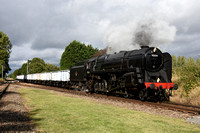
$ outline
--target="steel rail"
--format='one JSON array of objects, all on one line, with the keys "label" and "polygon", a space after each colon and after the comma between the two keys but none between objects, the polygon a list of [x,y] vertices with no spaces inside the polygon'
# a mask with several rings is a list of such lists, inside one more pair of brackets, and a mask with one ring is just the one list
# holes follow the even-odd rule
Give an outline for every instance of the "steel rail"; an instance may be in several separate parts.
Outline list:
[{"label": "steel rail", "polygon": [[1,88],[0,95],[0,100],[2,98],[8,88],[10,84],[9,82],[2,90]]}]

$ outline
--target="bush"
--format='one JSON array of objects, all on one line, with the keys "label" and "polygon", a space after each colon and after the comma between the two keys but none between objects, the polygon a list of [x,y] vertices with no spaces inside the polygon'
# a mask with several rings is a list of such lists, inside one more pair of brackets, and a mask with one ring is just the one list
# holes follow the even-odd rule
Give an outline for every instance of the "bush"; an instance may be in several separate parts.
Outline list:
[{"label": "bush", "polygon": [[173,63],[173,74],[180,76],[180,77],[177,82],[178,82],[179,86],[183,86],[184,90],[182,95],[187,96],[190,94],[191,90],[195,88],[199,85],[200,77],[200,71],[199,60],[196,60],[195,62],[194,58],[190,58],[186,59],[184,56],[176,58],[176,56],[172,56],[174,62]]}]

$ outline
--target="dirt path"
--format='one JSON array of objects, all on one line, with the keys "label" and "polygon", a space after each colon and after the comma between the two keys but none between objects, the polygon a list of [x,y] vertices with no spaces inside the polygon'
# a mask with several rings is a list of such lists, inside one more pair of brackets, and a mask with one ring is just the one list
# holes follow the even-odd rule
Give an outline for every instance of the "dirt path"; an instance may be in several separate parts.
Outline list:
[{"label": "dirt path", "polygon": [[31,120],[28,115],[28,110],[24,107],[22,98],[18,92],[18,88],[14,85],[10,85],[6,93],[2,98],[0,101],[0,132],[34,132],[34,126],[31,122]]}]

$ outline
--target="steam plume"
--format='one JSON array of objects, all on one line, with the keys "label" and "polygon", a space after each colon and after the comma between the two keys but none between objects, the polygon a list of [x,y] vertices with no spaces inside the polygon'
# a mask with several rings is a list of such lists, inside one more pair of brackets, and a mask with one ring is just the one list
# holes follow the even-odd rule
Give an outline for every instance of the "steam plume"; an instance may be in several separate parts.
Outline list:
[{"label": "steam plume", "polygon": [[141,46],[146,46],[150,45],[153,41],[153,38],[151,30],[147,25],[142,25],[139,29],[135,34],[135,38],[134,39],[135,43],[140,45]]},{"label": "steam plume", "polygon": [[166,22],[165,21],[153,18],[146,18],[139,21],[133,21],[129,22],[126,24],[113,26],[108,29],[104,37],[104,44],[109,48],[107,51],[108,54],[121,51],[122,50],[130,50],[139,48],[142,46],[150,46],[159,47],[159,46],[164,44],[168,44],[174,40],[176,35],[176,29],[175,27],[170,25]]},{"label": "steam plume", "polygon": [[176,28],[173,26],[171,26],[166,22],[162,20],[154,19],[145,19],[141,21],[138,24],[134,33],[133,45],[137,45],[142,46],[146,45],[147,46],[153,46],[157,47],[164,44],[168,44],[172,42],[175,38],[176,34]]}]

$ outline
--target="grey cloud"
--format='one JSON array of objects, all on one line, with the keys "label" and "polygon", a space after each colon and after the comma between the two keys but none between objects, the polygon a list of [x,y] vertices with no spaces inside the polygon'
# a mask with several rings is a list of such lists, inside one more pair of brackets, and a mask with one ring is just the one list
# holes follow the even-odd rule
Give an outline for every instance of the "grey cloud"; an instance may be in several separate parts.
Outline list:
[{"label": "grey cloud", "polygon": [[27,2],[29,1],[24,1],[16,0],[15,2],[7,1],[1,1],[0,10],[1,21],[0,22],[0,29],[8,34],[12,42],[14,42],[15,45],[20,45],[29,41],[30,41],[33,36],[34,32],[34,28],[33,28],[35,24],[34,21],[34,17],[33,17],[35,12],[32,10],[30,10],[30,6],[32,9],[36,9],[36,7],[34,7],[34,4]]},{"label": "grey cloud", "polygon": [[200,38],[200,34],[180,34],[182,35],[178,35],[175,41],[171,44],[167,46],[161,47],[166,51],[167,51],[172,54],[175,55],[180,56],[193,57],[197,58],[200,54],[200,44],[199,46]]},{"label": "grey cloud", "polygon": [[[0,0],[0,30],[6,33],[9,37],[14,47],[13,48],[10,59],[11,67],[16,68],[17,64],[20,68],[21,63],[29,58],[37,57],[38,56],[48,62],[58,65],[60,57],[66,45],[75,40],[92,43],[93,47],[104,48],[103,41],[105,34],[109,29],[111,27],[118,25],[123,26],[136,20],[141,20],[146,14],[150,13],[159,19],[160,18],[166,21],[171,25],[177,27],[177,33],[175,41],[168,45],[163,45],[162,49],[176,55],[183,55],[195,57],[199,54],[198,49],[200,49],[199,45],[200,23],[200,2],[197,0],[187,0],[183,1],[169,0],[147,0],[143,1],[139,0],[134,1],[130,0],[123,1],[119,0],[66,0],[36,0],[32,1],[22,0],[16,0],[12,1],[6,0]],[[122,31],[116,31],[120,33]]]}]

